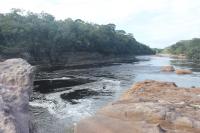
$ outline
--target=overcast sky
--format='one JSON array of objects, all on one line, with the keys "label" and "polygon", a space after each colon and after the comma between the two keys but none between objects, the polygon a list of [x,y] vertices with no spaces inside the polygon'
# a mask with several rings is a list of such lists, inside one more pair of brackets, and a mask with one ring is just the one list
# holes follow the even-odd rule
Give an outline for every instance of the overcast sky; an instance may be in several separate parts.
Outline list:
[{"label": "overcast sky", "polygon": [[2,13],[9,12],[11,8],[19,8],[30,11],[38,13],[42,11],[49,13],[53,15],[58,19],[64,19],[69,17],[73,19],[81,19],[88,22],[92,22],[96,23],[101,24],[113,23],[117,25],[117,29],[122,29],[129,33],[133,33],[134,37],[139,41],[148,45],[151,47],[163,48],[172,44],[180,40],[189,39],[197,37],[200,37],[200,0],[0,0],[0,12]]}]

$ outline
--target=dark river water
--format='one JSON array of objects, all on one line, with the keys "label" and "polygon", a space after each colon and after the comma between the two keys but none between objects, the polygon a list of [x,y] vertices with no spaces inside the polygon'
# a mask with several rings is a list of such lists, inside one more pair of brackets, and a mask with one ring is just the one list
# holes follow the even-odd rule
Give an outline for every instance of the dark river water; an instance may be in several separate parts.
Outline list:
[{"label": "dark river water", "polygon": [[[90,116],[94,115],[97,110],[110,102],[115,100],[125,91],[132,86],[135,82],[144,80],[149,79],[163,81],[168,81],[175,82],[178,86],[185,87],[200,86],[200,67],[199,65],[187,60],[182,60],[172,59],[167,57],[145,56],[136,57],[141,60],[138,62],[130,63],[114,64],[109,66],[88,68],[80,69],[66,69],[40,72],[36,77],[37,80],[51,79],[51,84],[55,80],[61,80],[65,81],[71,79],[69,78],[86,79],[90,81],[90,82],[83,83],[78,85],[64,86],[64,84],[57,88],[54,85],[54,91],[42,93],[35,91],[30,102],[31,107],[31,111],[33,115],[34,127],[38,133],[69,133],[73,132],[73,125],[81,119]],[[160,71],[161,66],[170,65],[170,64],[175,66],[177,68],[182,68],[189,69],[193,70],[193,74],[189,75],[177,75],[174,73],[165,73]]]}]

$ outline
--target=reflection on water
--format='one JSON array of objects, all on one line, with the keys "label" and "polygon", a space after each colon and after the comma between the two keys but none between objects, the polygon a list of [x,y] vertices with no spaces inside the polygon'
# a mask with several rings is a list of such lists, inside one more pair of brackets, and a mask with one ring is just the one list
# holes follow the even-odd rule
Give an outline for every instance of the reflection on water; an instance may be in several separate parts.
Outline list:
[{"label": "reflection on water", "polygon": [[[82,118],[92,115],[96,112],[96,110],[107,104],[107,103],[117,99],[122,93],[132,86],[132,84],[138,81],[142,81],[148,79],[158,80],[163,81],[170,81],[175,82],[178,86],[187,87],[196,86],[200,86],[200,65],[187,60],[179,60],[171,59],[166,57],[146,56],[137,57],[142,61],[134,63],[123,63],[120,65],[114,65],[102,67],[97,67],[78,69],[73,69],[67,70],[67,69],[51,71],[52,72],[40,72],[37,77],[40,79],[56,79],[64,77],[68,79],[67,77],[71,78],[82,79],[92,79],[94,82],[85,82],[82,84],[78,84],[70,87],[70,89],[62,89],[58,88],[52,93],[48,93],[42,94],[39,99],[35,97],[41,95],[39,92],[35,92],[33,99],[30,103],[32,107],[31,110],[33,114],[33,118],[36,123],[36,127],[39,129],[38,133],[56,133],[62,133],[71,132],[71,128],[73,127],[73,123],[77,122]],[[176,75],[175,73],[171,73],[161,72],[160,69],[163,66],[172,64],[177,68],[191,69],[195,72],[190,75]]]}]

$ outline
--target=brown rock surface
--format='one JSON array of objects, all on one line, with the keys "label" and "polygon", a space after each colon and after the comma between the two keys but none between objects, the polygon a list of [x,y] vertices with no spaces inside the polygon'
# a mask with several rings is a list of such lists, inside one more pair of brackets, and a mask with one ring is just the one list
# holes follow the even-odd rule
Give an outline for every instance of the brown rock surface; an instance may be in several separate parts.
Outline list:
[{"label": "brown rock surface", "polygon": [[10,59],[0,63],[0,133],[29,133],[30,122],[29,113],[29,95],[32,89],[33,75],[33,67],[30,65],[25,61],[21,59]]},{"label": "brown rock surface", "polygon": [[175,68],[172,66],[163,66],[161,69],[161,71],[166,72],[171,72],[175,71]]},{"label": "brown rock surface", "polygon": [[120,100],[110,104],[98,111],[96,115],[92,117],[83,120],[78,123],[75,128],[75,133],[200,133],[200,88],[190,88],[192,89],[185,88],[181,88],[177,87],[174,83],[166,82],[161,82],[149,80],[147,81],[137,83],[120,98]]},{"label": "brown rock surface", "polygon": [[179,75],[184,74],[192,74],[192,71],[190,70],[181,69],[177,69],[175,72],[177,73],[175,74],[181,74]]}]

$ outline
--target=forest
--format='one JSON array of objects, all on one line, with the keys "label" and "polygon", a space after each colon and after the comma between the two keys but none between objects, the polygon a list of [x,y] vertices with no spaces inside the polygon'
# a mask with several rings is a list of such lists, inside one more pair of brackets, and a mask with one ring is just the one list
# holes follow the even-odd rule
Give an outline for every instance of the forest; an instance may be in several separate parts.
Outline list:
[{"label": "forest", "polygon": [[119,56],[130,55],[141,55],[154,54],[154,51],[147,46],[139,42],[134,38],[133,34],[127,33],[123,30],[116,30],[116,24],[111,24],[101,25],[93,23],[85,22],[80,19],[73,20],[70,18],[63,20],[56,20],[54,16],[50,14],[42,12],[43,13],[36,13],[24,11],[20,9],[13,9],[8,13],[0,14],[0,54],[1,58],[7,58],[18,57],[23,58],[29,61],[40,61],[45,58],[49,63],[53,64],[59,61],[60,55],[67,55],[68,52],[79,52],[98,53],[106,56],[109,55]]},{"label": "forest", "polygon": [[170,54],[181,55],[179,54],[185,55],[190,59],[194,60],[195,61],[200,61],[200,38],[195,38],[191,40],[186,40],[180,41],[173,45],[165,49],[164,51],[170,53]]}]

